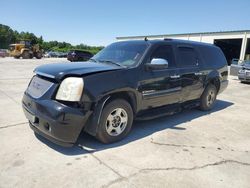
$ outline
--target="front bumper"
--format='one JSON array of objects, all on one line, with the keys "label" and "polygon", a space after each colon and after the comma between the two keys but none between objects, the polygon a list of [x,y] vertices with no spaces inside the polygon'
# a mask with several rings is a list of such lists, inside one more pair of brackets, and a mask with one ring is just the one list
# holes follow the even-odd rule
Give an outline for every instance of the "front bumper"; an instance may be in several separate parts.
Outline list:
[{"label": "front bumper", "polygon": [[229,82],[228,80],[225,80],[221,81],[220,85],[219,94],[223,92],[228,86]]},{"label": "front bumper", "polygon": [[68,147],[73,146],[84,127],[89,117],[93,113],[89,110],[83,110],[76,108],[70,107],[53,100],[47,100],[35,99],[31,97],[25,93],[22,102],[23,110],[27,119],[29,120],[30,127],[38,134],[42,136],[59,145]]},{"label": "front bumper", "polygon": [[245,82],[250,82],[250,75],[248,75],[245,73],[241,74],[238,74],[238,79]]}]

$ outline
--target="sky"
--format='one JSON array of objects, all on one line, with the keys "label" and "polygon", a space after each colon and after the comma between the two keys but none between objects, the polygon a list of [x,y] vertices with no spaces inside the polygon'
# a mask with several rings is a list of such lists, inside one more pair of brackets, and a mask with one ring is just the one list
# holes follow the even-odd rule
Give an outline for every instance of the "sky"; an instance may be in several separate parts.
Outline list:
[{"label": "sky", "polygon": [[107,45],[115,41],[118,36],[150,35],[188,33],[193,32],[205,32],[235,30],[243,30],[250,29],[249,10],[250,4],[250,0],[185,0],[105,0],[12,0],[0,0],[0,23],[9,26],[13,29],[19,31],[27,31],[43,37],[45,41],[55,40],[69,42],[73,44],[78,44],[82,43],[90,45]]}]

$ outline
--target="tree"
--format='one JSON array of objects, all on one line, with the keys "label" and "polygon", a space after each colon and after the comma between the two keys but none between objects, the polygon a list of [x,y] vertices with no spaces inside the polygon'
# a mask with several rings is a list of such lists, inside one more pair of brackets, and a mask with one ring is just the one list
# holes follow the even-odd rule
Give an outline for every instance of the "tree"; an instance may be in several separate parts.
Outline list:
[{"label": "tree", "polygon": [[82,43],[78,45],[74,46],[69,43],[65,42],[51,41],[48,42],[44,41],[42,36],[38,37],[35,34],[27,32],[23,32],[14,31],[8,26],[0,24],[0,48],[8,48],[9,44],[16,43],[21,40],[30,40],[32,45],[33,44],[39,44],[45,51],[49,51],[54,50],[52,51],[68,52],[69,50],[76,49],[88,51],[95,54],[96,53],[104,47],[101,46],[98,47],[94,46],[89,46]]},{"label": "tree", "polygon": [[15,43],[15,38],[14,31],[8,26],[7,26],[0,24],[0,48],[8,48],[9,44],[13,43],[14,41]]}]

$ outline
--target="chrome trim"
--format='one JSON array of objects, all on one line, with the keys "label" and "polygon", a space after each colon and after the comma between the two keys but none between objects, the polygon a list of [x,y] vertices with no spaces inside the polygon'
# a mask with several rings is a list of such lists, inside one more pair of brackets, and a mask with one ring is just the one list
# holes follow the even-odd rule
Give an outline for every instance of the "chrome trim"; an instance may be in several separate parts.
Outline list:
[{"label": "chrome trim", "polygon": [[54,80],[55,76],[45,73],[44,73],[37,71],[33,71],[37,74],[45,77],[52,78],[53,78]]},{"label": "chrome trim", "polygon": [[52,85],[53,87],[53,82],[48,88],[47,90],[43,92],[43,93],[40,97],[36,97],[32,95],[27,91],[27,93],[31,96],[36,99],[38,99],[45,95],[45,93],[47,93],[50,88],[51,90]]},{"label": "chrome trim", "polygon": [[[42,97],[43,96],[45,96],[43,95],[49,91],[49,89],[51,89],[54,84],[55,83],[50,82],[50,84],[46,90],[38,97],[32,95],[28,90],[30,86],[30,84],[28,87],[25,92],[26,92],[32,97],[36,99],[38,99]],[[33,77],[30,83],[32,82],[32,81],[35,77]],[[37,78],[42,79],[38,77],[37,77]],[[49,82],[48,80],[47,82]]]},{"label": "chrome trim", "polygon": [[167,90],[153,91],[155,90],[149,91],[144,91],[142,95],[144,96],[142,97],[147,97],[160,95],[165,94],[171,93],[177,91],[179,91],[183,88],[181,87],[177,87],[175,88],[167,89]]},{"label": "chrome trim", "polygon": [[201,72],[196,72],[195,75],[203,75],[203,73]]},{"label": "chrome trim", "polygon": [[180,75],[173,75],[171,76],[170,77],[170,78],[175,79],[176,78],[180,78]]}]

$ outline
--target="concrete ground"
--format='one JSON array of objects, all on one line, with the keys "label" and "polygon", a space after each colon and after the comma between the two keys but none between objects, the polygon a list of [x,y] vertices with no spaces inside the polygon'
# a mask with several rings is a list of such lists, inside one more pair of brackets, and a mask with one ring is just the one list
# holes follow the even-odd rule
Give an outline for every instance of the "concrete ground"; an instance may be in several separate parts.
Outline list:
[{"label": "concrete ground", "polygon": [[79,145],[72,148],[61,148],[40,137],[36,137],[28,125],[21,108],[22,95],[33,73],[32,72],[35,67],[44,63],[66,61],[65,59],[17,60],[10,58],[0,59],[0,149],[0,188],[11,187],[100,187],[208,187],[250,187],[250,85],[240,83],[236,77],[230,77],[230,84],[227,90],[219,96],[214,110],[210,112],[202,112],[194,109],[171,116],[149,121],[135,122],[131,134],[124,140],[118,143],[106,145],[100,143],[90,136],[84,133],[79,141]]}]

